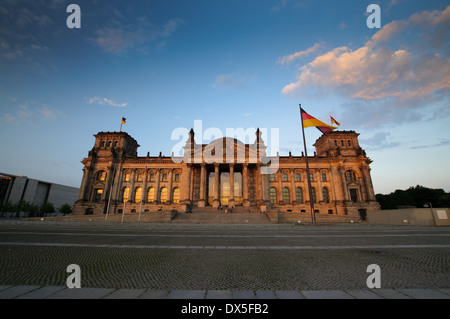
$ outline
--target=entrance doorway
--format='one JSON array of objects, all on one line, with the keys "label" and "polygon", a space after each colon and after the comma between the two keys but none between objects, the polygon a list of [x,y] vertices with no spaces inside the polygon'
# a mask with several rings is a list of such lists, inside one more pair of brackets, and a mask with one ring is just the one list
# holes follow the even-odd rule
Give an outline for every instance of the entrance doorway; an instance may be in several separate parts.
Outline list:
[{"label": "entrance doorway", "polygon": [[[219,196],[220,204],[226,206],[229,204],[230,196],[230,187],[231,189],[230,180],[230,173],[224,172],[219,173]],[[233,184],[235,205],[243,205],[243,197],[242,176],[241,172],[234,172],[233,179],[234,179]],[[214,200],[215,188],[215,173],[211,172],[208,177],[208,205],[212,206]]]}]

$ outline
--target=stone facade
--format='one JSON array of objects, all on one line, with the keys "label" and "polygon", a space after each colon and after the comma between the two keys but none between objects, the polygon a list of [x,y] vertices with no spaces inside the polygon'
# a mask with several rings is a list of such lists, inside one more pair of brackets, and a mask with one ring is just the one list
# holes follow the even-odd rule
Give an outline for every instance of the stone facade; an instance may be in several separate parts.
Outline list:
[{"label": "stone facade", "polygon": [[336,131],[319,138],[314,145],[316,149],[314,156],[308,157],[312,195],[312,200],[308,190],[305,156],[282,156],[266,157],[266,147],[258,128],[254,144],[245,144],[235,138],[220,138],[208,144],[196,144],[192,129],[184,147],[184,157],[149,156],[137,157],[138,142],[125,132],[101,132],[95,135],[95,145],[84,160],[83,176],[78,199],[74,207],[74,214],[121,214],[125,209],[126,213],[150,213],[156,211],[176,210],[183,213],[188,207],[193,208],[228,206],[256,207],[261,210],[277,210],[286,214],[310,214],[313,199],[315,213],[321,215],[336,215],[358,220],[361,212],[380,210],[376,201],[370,174],[371,161],[360,147],[358,141],[358,134],[353,131]]}]

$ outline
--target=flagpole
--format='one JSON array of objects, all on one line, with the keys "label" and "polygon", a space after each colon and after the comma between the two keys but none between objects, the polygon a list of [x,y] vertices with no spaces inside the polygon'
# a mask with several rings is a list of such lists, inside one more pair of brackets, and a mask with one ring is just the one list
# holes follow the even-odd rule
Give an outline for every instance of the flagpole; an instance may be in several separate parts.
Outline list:
[{"label": "flagpole", "polygon": [[312,191],[311,186],[310,175],[308,157],[306,144],[303,121],[301,109],[301,104],[299,104],[300,110],[301,120],[303,139],[305,156],[306,162],[307,180],[309,196],[311,209],[311,213],[312,223],[316,224],[314,208],[314,204],[312,196]]}]

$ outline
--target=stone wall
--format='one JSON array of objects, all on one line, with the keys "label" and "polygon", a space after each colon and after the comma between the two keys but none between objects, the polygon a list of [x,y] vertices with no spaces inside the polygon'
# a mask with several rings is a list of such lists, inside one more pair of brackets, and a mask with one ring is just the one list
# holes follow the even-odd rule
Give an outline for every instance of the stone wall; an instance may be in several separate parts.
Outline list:
[{"label": "stone wall", "polygon": [[367,218],[369,224],[392,225],[403,225],[440,226],[450,226],[450,208],[409,208],[407,209],[386,210],[374,211],[369,211]]}]

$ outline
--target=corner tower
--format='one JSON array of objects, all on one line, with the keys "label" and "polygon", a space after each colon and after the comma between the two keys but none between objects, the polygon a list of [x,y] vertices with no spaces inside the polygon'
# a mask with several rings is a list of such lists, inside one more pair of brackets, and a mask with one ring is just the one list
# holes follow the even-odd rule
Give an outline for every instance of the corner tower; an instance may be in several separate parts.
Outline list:
[{"label": "corner tower", "polygon": [[[76,204],[81,204],[87,202],[95,203],[97,210],[104,210],[105,203],[108,199],[116,169],[125,159],[137,157],[137,150],[139,146],[136,140],[127,133],[123,132],[100,132],[94,135],[95,139],[93,148],[89,151],[88,156],[80,162],[84,165],[83,172],[83,176],[79,194]],[[81,209],[82,205],[75,205],[73,210]],[[88,214],[89,212],[73,212],[76,214]]]}]

